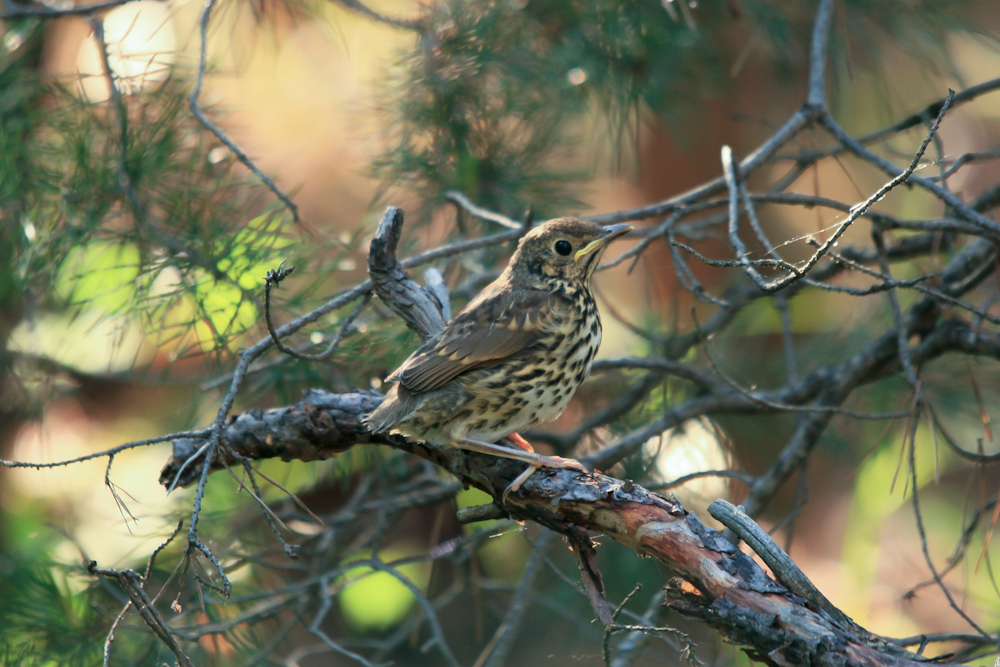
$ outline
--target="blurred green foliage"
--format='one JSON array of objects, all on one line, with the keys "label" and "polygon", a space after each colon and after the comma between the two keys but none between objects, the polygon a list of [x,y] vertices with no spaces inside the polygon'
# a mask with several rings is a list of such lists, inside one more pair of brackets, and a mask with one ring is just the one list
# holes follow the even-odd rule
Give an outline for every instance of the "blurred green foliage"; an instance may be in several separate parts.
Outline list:
[{"label": "blurred green foliage", "polygon": [[[389,563],[388,569],[376,570],[367,565],[352,566],[335,584],[341,589],[336,597],[347,625],[357,632],[383,632],[396,626],[405,619],[417,601],[413,593],[395,572],[419,589],[426,589],[429,578],[430,570],[428,561],[406,562],[393,566],[391,562],[409,555],[400,550],[402,546],[398,544],[381,550],[376,554],[353,554],[344,560],[345,567],[356,561],[376,558],[384,564]],[[419,555],[423,550],[418,547],[413,551]]]},{"label": "blurred green foliage", "polygon": [[[731,34],[749,24],[755,30],[751,46],[765,51],[777,75],[803,74],[816,3],[764,0],[698,3],[697,20],[690,15],[684,2],[598,2],[554,0],[470,2],[447,0],[427,9],[423,42],[403,56],[384,88],[387,149],[373,161],[374,171],[387,185],[414,187],[427,203],[440,203],[448,189],[458,189],[482,205],[515,217],[532,204],[542,219],[564,212],[575,203],[582,176],[572,153],[584,141],[600,135],[617,164],[637,139],[638,126],[651,117],[684,143],[690,123],[698,119],[704,103],[723,97],[734,66],[746,55],[735,51]],[[832,60],[842,75],[850,76],[848,63],[880,69],[887,37],[931,69],[948,69],[945,41],[947,31],[974,29],[961,15],[962,2],[893,0],[888,1],[854,0],[842,8],[832,38]]]},{"label": "blurred green foliage", "polygon": [[[103,642],[98,639],[107,635],[109,627],[107,615],[94,606],[94,591],[90,589],[72,591],[66,578],[79,576],[42,559],[31,562],[0,554],[0,599],[4,600],[0,610],[0,667],[91,667],[101,662]],[[146,638],[140,638],[146,649],[124,642],[116,647],[120,656],[139,660],[152,644]]]},{"label": "blurred green foliage", "polygon": [[[428,13],[425,44],[405,55],[385,93],[391,122],[387,123],[388,149],[373,162],[378,176],[388,183],[414,187],[430,202],[440,201],[447,190],[456,188],[482,205],[515,216],[533,204],[541,218],[550,217],[574,204],[574,189],[584,175],[572,166],[572,151],[581,138],[580,119],[595,112],[608,116],[606,126],[615,145],[632,131],[639,104],[662,114],[681,112],[681,98],[710,88],[718,73],[711,45],[680,23],[669,20],[659,3],[517,2],[468,3],[454,0],[435,5]],[[705,21],[714,22],[718,7],[709,7]]]}]

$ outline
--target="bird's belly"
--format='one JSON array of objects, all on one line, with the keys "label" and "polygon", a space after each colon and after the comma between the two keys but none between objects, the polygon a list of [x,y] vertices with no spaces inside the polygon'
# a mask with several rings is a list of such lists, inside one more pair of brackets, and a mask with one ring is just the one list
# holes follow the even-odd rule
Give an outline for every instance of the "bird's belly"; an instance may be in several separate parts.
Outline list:
[{"label": "bird's belly", "polygon": [[537,417],[536,422],[547,422],[555,420],[564,412],[570,401],[575,390],[575,387],[567,391],[559,392],[555,391],[552,387],[542,388],[542,394],[539,401],[540,407],[536,414]]},{"label": "bird's belly", "polygon": [[538,423],[554,420],[565,410],[572,396],[572,391],[565,388],[560,392],[556,388],[538,383],[528,387],[514,387],[514,393],[523,400],[515,403],[509,401],[492,401],[485,397],[468,406],[479,419],[470,419],[467,437],[488,442],[494,442],[511,434],[521,432]]},{"label": "bird's belly", "polygon": [[532,367],[509,372],[510,381],[502,386],[486,390],[481,386],[475,393],[477,397],[465,408],[477,416],[469,419],[467,437],[492,442],[516,432],[520,432],[538,423],[552,421],[559,417],[567,407],[578,387],[587,376],[600,343],[600,331],[598,326],[596,335],[593,331],[578,344],[573,340],[563,342],[543,360],[536,359]]}]

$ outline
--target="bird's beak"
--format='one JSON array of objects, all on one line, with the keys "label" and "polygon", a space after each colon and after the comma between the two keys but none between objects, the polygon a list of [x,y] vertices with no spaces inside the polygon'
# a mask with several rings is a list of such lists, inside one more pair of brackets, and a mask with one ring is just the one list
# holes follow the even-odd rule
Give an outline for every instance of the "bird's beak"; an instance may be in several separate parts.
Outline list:
[{"label": "bird's beak", "polygon": [[625,234],[634,228],[630,225],[622,223],[605,227],[603,235],[592,241],[576,252],[573,260],[577,261],[596,250],[602,248],[615,239]]}]

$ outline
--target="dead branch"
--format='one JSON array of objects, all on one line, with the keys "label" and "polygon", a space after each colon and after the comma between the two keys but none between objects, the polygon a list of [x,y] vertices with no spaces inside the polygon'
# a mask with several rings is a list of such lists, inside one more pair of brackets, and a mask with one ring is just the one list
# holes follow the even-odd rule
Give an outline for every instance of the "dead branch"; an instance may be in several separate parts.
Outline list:
[{"label": "dead branch", "polygon": [[[678,504],[632,483],[604,475],[548,470],[530,477],[519,494],[510,494],[507,513],[520,520],[530,520],[577,540],[580,530],[600,532],[634,550],[638,556],[654,557],[679,575],[667,584],[665,603],[676,611],[716,628],[730,641],[744,646],[750,656],[772,664],[862,665],[917,665],[921,659],[875,636],[836,622],[833,618],[771,579],[748,557]],[[248,458],[261,451],[289,460],[303,452],[309,461],[341,451],[353,442],[389,445],[416,454],[455,474],[465,484],[475,486],[498,498],[521,470],[521,464],[484,455],[434,447],[396,437],[374,437],[366,433],[359,419],[379,402],[377,393],[337,394],[314,390],[295,407],[243,414],[234,421],[224,438],[227,447]],[[161,475],[161,483],[173,479],[176,467],[199,445],[195,439],[175,441],[175,454]],[[283,452],[278,437],[267,450],[259,446],[275,423],[292,444]]]}]

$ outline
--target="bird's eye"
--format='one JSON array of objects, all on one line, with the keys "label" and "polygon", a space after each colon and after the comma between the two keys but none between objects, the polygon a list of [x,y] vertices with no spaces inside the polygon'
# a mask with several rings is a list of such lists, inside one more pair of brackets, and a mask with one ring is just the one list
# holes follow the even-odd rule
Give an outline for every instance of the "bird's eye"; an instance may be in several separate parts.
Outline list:
[{"label": "bird's eye", "polygon": [[566,256],[570,254],[572,250],[572,246],[568,241],[564,240],[560,240],[555,243],[554,248],[557,253],[561,255]]}]

